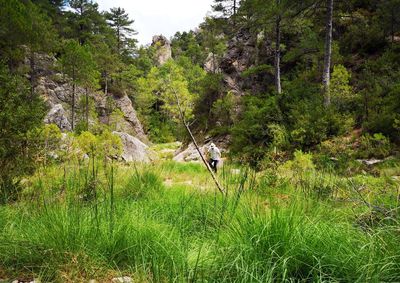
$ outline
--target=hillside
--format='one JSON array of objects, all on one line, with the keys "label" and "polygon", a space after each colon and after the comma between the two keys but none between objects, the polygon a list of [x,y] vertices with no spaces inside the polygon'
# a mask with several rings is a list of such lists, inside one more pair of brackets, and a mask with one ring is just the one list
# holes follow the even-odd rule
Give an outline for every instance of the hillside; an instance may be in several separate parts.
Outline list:
[{"label": "hillside", "polygon": [[95,0],[0,0],[0,282],[344,282],[400,282],[399,220],[400,213],[400,0],[354,0],[345,2],[332,0],[215,0],[203,22],[193,30],[176,33],[171,39],[157,33],[147,46],[138,46],[135,19],[121,6],[102,12]]}]

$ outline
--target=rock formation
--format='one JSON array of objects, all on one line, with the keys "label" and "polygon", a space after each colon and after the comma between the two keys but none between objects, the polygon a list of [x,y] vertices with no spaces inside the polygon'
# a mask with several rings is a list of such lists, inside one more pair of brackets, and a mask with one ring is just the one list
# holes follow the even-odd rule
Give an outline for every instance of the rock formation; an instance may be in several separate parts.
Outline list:
[{"label": "rock formation", "polygon": [[228,44],[227,51],[221,60],[219,66],[224,77],[224,81],[229,91],[230,91],[237,95],[244,95],[243,89],[245,84],[245,81],[242,76],[242,72],[246,70],[253,65],[254,61],[255,61],[252,54],[255,54],[256,43],[248,30],[242,29],[230,40]]},{"label": "rock formation", "polygon": [[165,36],[161,35],[157,35],[153,37],[152,41],[152,45],[156,50],[156,60],[158,65],[160,66],[164,64],[170,59],[172,58],[172,54],[171,45],[169,41]]},{"label": "rock formation", "polygon": [[[54,123],[64,132],[71,131],[71,103],[72,85],[68,77],[55,71],[56,58],[46,55],[36,54],[36,70],[37,81],[36,90],[44,99],[50,110],[45,119],[45,123]],[[123,118],[117,129],[137,137],[143,141],[148,141],[132,104],[132,102],[126,94],[120,97],[110,95],[114,102],[116,107],[120,109],[123,114]],[[107,116],[108,115],[106,107],[108,98],[101,92],[97,91],[89,91],[89,96],[94,100],[95,106],[99,116],[100,121],[105,122],[109,120]],[[79,100],[87,94],[84,88],[76,86],[76,104],[79,111]],[[95,121],[89,121],[90,124]]]},{"label": "rock formation", "polygon": [[122,142],[123,148],[123,152],[121,156],[122,159],[126,162],[132,162],[136,161],[141,162],[150,162],[148,146],[142,142],[138,139],[126,133],[120,132],[114,132],[112,133],[120,137]]},{"label": "rock formation", "polygon": [[72,129],[71,125],[68,119],[67,118],[67,114],[62,105],[63,104],[54,104],[51,109],[45,118],[44,122],[47,124],[54,124],[58,126],[62,132],[65,132],[73,130]]}]

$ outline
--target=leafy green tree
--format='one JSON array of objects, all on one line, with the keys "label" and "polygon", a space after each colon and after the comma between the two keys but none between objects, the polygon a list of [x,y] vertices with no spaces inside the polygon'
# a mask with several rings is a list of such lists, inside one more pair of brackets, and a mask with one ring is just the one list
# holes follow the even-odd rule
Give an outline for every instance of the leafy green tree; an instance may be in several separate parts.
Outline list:
[{"label": "leafy green tree", "polygon": [[[147,120],[153,120],[153,125],[157,125],[157,128],[164,127],[165,131],[172,131],[176,137],[182,134],[183,130],[181,123],[180,112],[179,108],[183,109],[183,113],[184,117],[187,121],[193,118],[193,110],[196,99],[196,94],[190,92],[188,82],[185,76],[185,70],[170,59],[167,63],[159,67],[153,67],[148,75],[144,78],[138,78],[138,93],[135,100],[143,116],[147,117]],[[153,138],[158,138],[150,132],[158,130],[147,125],[147,129]],[[168,136],[168,133],[163,135]]]},{"label": "leafy green tree", "polygon": [[29,90],[26,80],[19,76],[10,74],[5,65],[1,63],[0,68],[0,169],[0,202],[15,200],[20,177],[31,172],[35,168],[34,163],[34,159],[37,149],[34,142],[29,139],[29,132],[41,126],[45,113],[45,109],[44,104],[41,98],[37,96],[31,96]]},{"label": "leafy green tree", "polygon": [[204,51],[203,51],[198,38],[193,31],[189,32],[182,32],[184,33],[177,32],[174,36],[171,41],[172,53],[173,58],[177,59],[182,56],[190,58],[193,64],[203,64],[205,57]]},{"label": "leafy green tree", "polygon": [[395,41],[396,34],[400,32],[400,20],[398,15],[400,14],[400,0],[389,0],[387,1],[382,1],[379,3],[379,7],[377,12],[378,16],[382,23],[382,28],[385,35],[389,35],[392,45]]}]

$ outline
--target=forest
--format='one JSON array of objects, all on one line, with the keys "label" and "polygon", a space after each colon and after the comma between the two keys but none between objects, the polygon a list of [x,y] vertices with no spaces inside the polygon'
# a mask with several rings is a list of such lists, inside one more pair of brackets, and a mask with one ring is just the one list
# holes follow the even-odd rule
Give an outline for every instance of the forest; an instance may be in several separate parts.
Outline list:
[{"label": "forest", "polygon": [[[135,19],[121,6],[102,11],[95,0],[0,0],[0,282],[288,282],[400,282],[400,60],[400,0],[214,0],[201,24],[189,31],[178,31],[171,38],[155,33],[151,44],[138,44]],[[214,158],[209,149],[215,144],[220,151],[215,171],[208,162]]]}]

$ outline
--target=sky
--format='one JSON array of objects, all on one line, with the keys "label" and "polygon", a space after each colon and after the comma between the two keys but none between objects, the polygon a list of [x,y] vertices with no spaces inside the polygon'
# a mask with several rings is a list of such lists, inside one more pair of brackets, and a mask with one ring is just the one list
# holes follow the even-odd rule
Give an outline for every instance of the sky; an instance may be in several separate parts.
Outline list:
[{"label": "sky", "polygon": [[113,7],[119,7],[124,8],[129,15],[131,19],[135,20],[133,27],[139,33],[136,37],[141,45],[145,45],[151,42],[153,36],[161,34],[169,38],[173,36],[178,31],[188,31],[197,27],[203,20],[207,13],[211,11],[211,5],[214,0],[97,0],[100,11],[108,10]]}]

